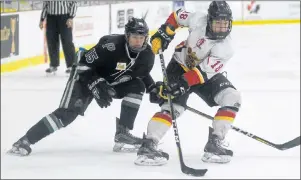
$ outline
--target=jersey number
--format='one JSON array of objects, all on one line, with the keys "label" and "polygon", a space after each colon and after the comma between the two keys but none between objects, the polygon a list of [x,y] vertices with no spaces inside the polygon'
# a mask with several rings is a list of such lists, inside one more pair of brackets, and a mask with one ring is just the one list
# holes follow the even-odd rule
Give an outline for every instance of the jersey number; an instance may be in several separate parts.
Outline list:
[{"label": "jersey number", "polygon": [[98,59],[98,56],[96,51],[94,47],[93,49],[89,50],[85,55],[85,56],[87,63],[93,63],[94,60]]},{"label": "jersey number", "polygon": [[183,12],[180,16],[180,19],[186,19],[188,16],[188,14],[184,13]]}]

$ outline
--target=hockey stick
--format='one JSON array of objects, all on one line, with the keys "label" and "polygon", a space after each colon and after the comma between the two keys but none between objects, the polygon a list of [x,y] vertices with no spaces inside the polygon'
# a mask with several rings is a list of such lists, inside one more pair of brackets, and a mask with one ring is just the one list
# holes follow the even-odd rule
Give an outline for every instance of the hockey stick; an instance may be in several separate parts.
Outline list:
[{"label": "hockey stick", "polygon": [[[170,106],[170,108],[174,133],[175,137],[176,144],[178,149],[178,153],[180,161],[181,171],[186,174],[196,176],[204,176],[207,171],[207,169],[194,169],[189,167],[185,165],[183,158],[182,152],[179,135],[177,125],[172,102],[170,94],[167,94],[168,100],[168,102]],[[163,76],[163,78],[164,84],[168,86],[169,84],[166,70],[165,65],[164,57],[161,48],[159,51],[159,54],[161,65]]]},{"label": "hockey stick", "polygon": [[[300,136],[292,140],[282,144],[276,144],[264,139],[253,134],[243,130],[237,127],[233,126],[231,126],[232,129],[245,135],[260,142],[270,146],[279,150],[286,150],[292,148],[293,148],[300,145]],[[187,110],[191,111],[192,112],[202,116],[208,119],[213,120],[214,120],[214,117],[211,116],[201,112],[195,109],[188,106],[186,106]]]}]

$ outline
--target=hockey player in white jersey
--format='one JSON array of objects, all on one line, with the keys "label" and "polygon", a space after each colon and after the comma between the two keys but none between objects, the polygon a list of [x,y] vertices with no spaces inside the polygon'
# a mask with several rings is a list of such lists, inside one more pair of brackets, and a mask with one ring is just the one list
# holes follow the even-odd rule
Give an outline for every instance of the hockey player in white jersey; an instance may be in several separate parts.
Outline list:
[{"label": "hockey player in white jersey", "polygon": [[167,71],[169,82],[169,88],[162,88],[162,83],[158,82],[156,87],[150,95],[151,102],[160,104],[162,110],[154,114],[148,124],[147,133],[144,137],[144,141],[137,154],[138,158],[134,161],[136,165],[162,165],[168,162],[169,157],[167,153],[162,151],[157,150],[157,144],[162,138],[172,125],[172,119],[168,102],[164,97],[164,93],[170,93],[173,97],[174,113],[177,119],[185,111],[186,103],[188,98],[191,93],[195,93],[205,101],[210,107],[219,106],[214,118],[213,125],[213,130],[210,130],[207,144],[205,146],[202,161],[214,163],[228,163],[233,155],[232,151],[223,147],[223,141],[232,124],[241,105],[241,95],[226,77],[222,73],[225,66],[232,56],[233,52],[231,45],[231,39],[230,34],[232,27],[232,13],[228,4],[224,1],[213,1],[209,6],[207,14],[186,12],[183,8],[172,13],[166,21],[151,38],[152,50],[157,55],[159,49],[165,50],[174,37],[176,29],[180,27],[188,27],[190,32],[188,38],[177,46],[172,58],[167,67]]}]

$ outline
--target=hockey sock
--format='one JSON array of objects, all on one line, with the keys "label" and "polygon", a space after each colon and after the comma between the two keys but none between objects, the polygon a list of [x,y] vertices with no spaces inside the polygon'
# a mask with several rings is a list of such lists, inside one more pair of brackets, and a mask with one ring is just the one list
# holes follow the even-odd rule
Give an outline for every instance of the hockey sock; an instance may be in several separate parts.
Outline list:
[{"label": "hockey sock", "polygon": [[163,137],[172,125],[172,120],[171,116],[168,111],[165,111],[161,112],[157,112],[151,119],[148,124],[147,131],[147,138],[150,138],[154,140],[158,143]]},{"label": "hockey sock", "polygon": [[63,127],[63,125],[61,121],[55,116],[53,114],[49,114],[41,119],[40,121],[33,126],[27,131],[26,135],[28,139],[31,144],[34,144],[47,136],[57,130]]},{"label": "hockey sock", "polygon": [[121,105],[121,109],[120,118],[119,124],[124,126],[131,130],[133,129],[135,119],[138,113],[138,109],[139,110],[143,95],[139,94],[133,94],[131,93],[129,94],[123,98]]},{"label": "hockey sock", "polygon": [[232,123],[233,123],[237,112],[238,112],[238,108],[234,107],[227,106],[219,108],[214,118],[213,125],[213,130],[214,128],[213,134],[219,135],[218,136],[222,139],[224,139],[225,136],[231,127]]}]

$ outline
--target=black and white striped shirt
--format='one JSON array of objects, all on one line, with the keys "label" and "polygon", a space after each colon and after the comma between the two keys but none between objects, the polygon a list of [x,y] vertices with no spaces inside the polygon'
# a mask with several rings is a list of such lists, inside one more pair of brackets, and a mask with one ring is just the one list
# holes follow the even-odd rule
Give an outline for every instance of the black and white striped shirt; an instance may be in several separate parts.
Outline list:
[{"label": "black and white striped shirt", "polygon": [[54,1],[45,1],[43,2],[43,6],[41,16],[41,21],[43,21],[47,16],[47,14],[52,15],[59,15],[68,14],[70,18],[74,18],[76,14],[77,6],[77,2],[75,1],[60,1],[56,0]]}]

